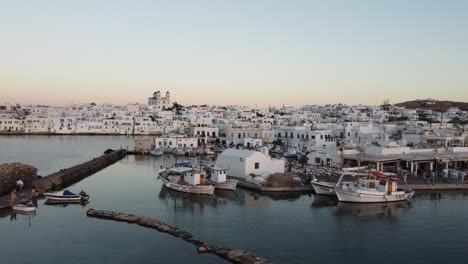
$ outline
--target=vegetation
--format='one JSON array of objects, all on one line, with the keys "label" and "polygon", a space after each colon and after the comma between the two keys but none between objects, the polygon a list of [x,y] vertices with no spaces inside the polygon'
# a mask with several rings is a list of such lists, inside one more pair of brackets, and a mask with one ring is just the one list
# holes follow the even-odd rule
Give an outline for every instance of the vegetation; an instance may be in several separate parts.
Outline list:
[{"label": "vegetation", "polygon": [[302,155],[299,159],[298,161],[301,165],[303,168],[306,164],[307,165],[309,158],[308,159],[307,155]]}]

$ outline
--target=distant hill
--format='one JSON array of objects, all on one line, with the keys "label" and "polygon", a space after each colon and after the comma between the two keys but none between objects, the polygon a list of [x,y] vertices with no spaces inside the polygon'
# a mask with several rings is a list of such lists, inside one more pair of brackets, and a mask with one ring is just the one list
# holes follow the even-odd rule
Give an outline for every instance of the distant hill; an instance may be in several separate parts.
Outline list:
[{"label": "distant hill", "polygon": [[442,101],[432,100],[429,99],[425,100],[417,100],[404,102],[396,104],[398,106],[404,107],[406,108],[413,109],[417,108],[428,109],[439,112],[445,112],[450,108],[454,107],[458,107],[459,109],[464,111],[468,111],[468,103],[464,102]]}]

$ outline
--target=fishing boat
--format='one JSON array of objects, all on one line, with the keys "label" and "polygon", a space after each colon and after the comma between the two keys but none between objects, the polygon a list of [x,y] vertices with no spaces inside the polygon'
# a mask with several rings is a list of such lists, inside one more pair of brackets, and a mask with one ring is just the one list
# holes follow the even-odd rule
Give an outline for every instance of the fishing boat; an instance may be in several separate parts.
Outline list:
[{"label": "fishing boat", "polygon": [[319,181],[315,176],[311,182],[311,184],[316,194],[321,195],[327,195],[336,196],[336,194],[334,190],[336,183],[329,182],[323,181]]},{"label": "fishing boat", "polygon": [[225,190],[236,190],[237,185],[238,181],[233,179],[227,179],[226,174],[226,169],[223,168],[213,167],[209,169],[211,170],[211,176],[209,181],[214,184],[216,189]]},{"label": "fishing boat", "polygon": [[402,189],[398,187],[399,179],[387,177],[383,175],[372,173],[374,174],[363,179],[357,176],[355,183],[340,183],[341,177],[338,185],[333,187],[340,202],[370,203],[380,203],[402,201],[410,199],[414,195],[414,191],[410,189]]},{"label": "fishing boat", "polygon": [[12,209],[16,212],[35,212],[36,210],[36,206],[32,203],[28,203],[26,204],[18,204],[13,206]]},{"label": "fishing boat", "polygon": [[160,149],[154,149],[150,150],[150,155],[155,156],[160,156],[164,155],[164,151]]},{"label": "fishing boat", "polygon": [[82,191],[78,194],[73,193],[68,190],[66,190],[62,192],[50,193],[44,193],[44,194],[47,198],[51,200],[70,201],[74,201],[87,200],[89,199],[89,195],[88,195],[83,191]]},{"label": "fishing boat", "polygon": [[159,171],[159,177],[163,182],[165,187],[177,191],[194,194],[200,194],[213,195],[215,187],[212,185],[205,182],[205,173],[196,170],[196,169],[189,167],[174,167],[167,169],[163,169]]},{"label": "fishing boat", "polygon": [[321,195],[327,195],[336,196],[336,193],[334,189],[337,184],[348,184],[354,182],[352,181],[342,181],[344,180],[346,176],[351,176],[352,179],[358,175],[361,168],[342,168],[342,175],[338,181],[338,182],[321,181],[317,179],[314,174],[311,184],[316,194]]}]

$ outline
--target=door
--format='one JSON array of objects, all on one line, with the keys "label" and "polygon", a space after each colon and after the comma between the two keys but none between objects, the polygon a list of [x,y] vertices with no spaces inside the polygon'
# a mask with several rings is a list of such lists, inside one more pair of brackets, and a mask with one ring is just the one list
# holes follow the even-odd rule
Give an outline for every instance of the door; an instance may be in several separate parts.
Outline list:
[{"label": "door", "polygon": [[392,193],[393,186],[393,182],[391,181],[390,180],[387,184],[387,193],[390,194]]}]

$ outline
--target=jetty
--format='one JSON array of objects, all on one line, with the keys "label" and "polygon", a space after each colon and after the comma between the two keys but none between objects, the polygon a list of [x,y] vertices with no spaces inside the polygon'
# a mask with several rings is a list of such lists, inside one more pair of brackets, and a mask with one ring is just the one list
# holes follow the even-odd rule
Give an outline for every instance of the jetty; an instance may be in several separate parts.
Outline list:
[{"label": "jetty", "polygon": [[114,150],[106,151],[102,156],[72,167],[71,168],[63,169],[59,171],[44,177],[34,179],[33,184],[39,189],[43,191],[56,191],[67,187],[77,182],[118,161],[126,156],[126,150],[122,149]]},{"label": "jetty", "polygon": [[118,212],[90,209],[86,213],[88,217],[124,222],[132,224],[137,224],[141,226],[157,230],[157,231],[171,235],[180,238],[193,245],[197,248],[198,253],[202,254],[207,253],[214,254],[232,263],[253,264],[271,264],[272,262],[266,259],[260,258],[249,252],[244,250],[234,249],[219,246],[209,245],[202,241],[194,239],[193,236],[189,232],[182,230],[156,219]]}]

